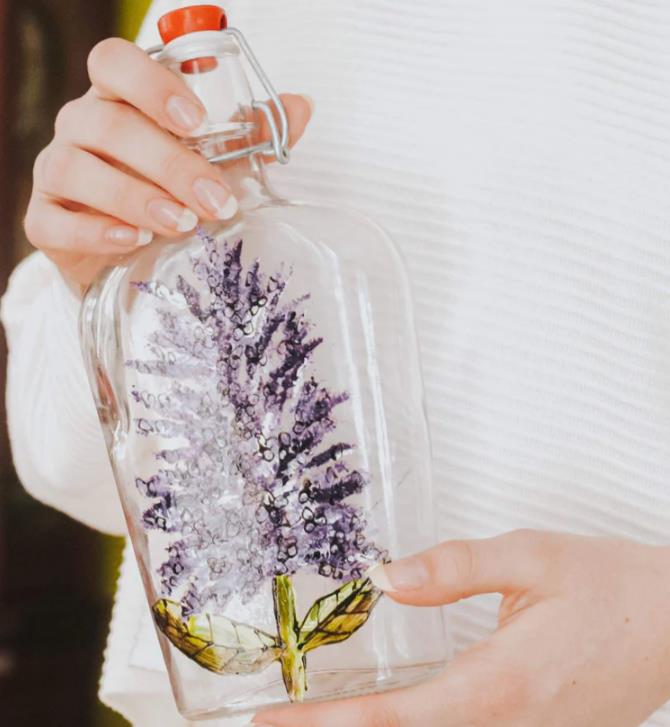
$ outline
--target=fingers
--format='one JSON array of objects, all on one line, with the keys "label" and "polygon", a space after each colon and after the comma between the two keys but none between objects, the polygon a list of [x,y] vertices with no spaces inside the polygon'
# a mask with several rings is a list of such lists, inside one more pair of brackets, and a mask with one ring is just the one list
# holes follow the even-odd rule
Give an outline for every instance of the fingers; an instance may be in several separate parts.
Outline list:
[{"label": "fingers", "polygon": [[132,43],[115,37],[100,42],[90,53],[88,62],[89,74],[95,93],[102,98],[129,103],[161,126],[181,136],[192,135],[203,124],[206,114],[205,110],[198,98],[180,78],[153,60],[143,51]]},{"label": "fingers", "polygon": [[151,120],[126,104],[85,97],[73,111],[78,123],[68,123],[67,117],[62,120],[63,127],[59,137],[60,143],[81,148],[106,159],[111,159],[165,190],[175,199],[204,219],[231,219],[237,210],[237,204],[220,171],[199,154],[189,150],[172,135],[156,126]]},{"label": "fingers", "polygon": [[[92,269],[99,269],[102,260],[150,241],[154,234],[173,236],[193,230],[198,220],[233,219],[239,208],[231,188],[244,172],[242,163],[216,168],[174,136],[196,136],[206,120],[206,110],[183,81],[132,44],[117,38],[101,42],[90,54],[88,66],[93,88],[82,98],[67,104],[57,116],[55,140],[37,157],[33,195],[26,219],[26,231],[32,244],[48,252],[64,268],[75,268],[84,283]],[[285,94],[283,98],[291,127],[290,144],[294,144],[302,135],[311,115],[311,102],[302,96]],[[262,115],[259,119],[259,136],[270,139],[269,130]],[[98,257],[93,262],[82,259],[87,255]]]},{"label": "fingers", "polygon": [[[237,203],[228,184],[224,181],[223,171],[208,163],[204,157],[188,149],[172,135],[160,129],[149,119],[126,104],[108,101],[89,95],[68,105],[60,114],[57,124],[58,146],[78,147],[103,158],[112,160],[165,190],[173,197],[202,218],[228,220],[237,212]],[[291,144],[295,144],[303,134],[311,116],[311,102],[305,96],[286,94],[282,97],[289,119]],[[261,114],[260,138],[269,139],[270,132]]]},{"label": "fingers", "polygon": [[503,724],[495,718],[504,713],[513,713],[517,706],[524,702],[528,682],[509,671],[503,672],[488,645],[471,650],[459,657],[438,677],[412,687],[351,699],[264,710],[254,717],[253,726],[262,727],[345,727],[470,727],[475,724]]},{"label": "fingers", "polygon": [[[310,96],[291,94],[281,94],[280,98],[287,114],[289,125],[289,146],[292,147],[301,139],[310,120],[314,112],[314,103]],[[265,141],[271,139],[270,130],[267,121],[264,115],[259,112],[257,115],[257,121],[259,125],[258,135],[260,140]],[[278,120],[275,112],[275,118]]]},{"label": "fingers", "polygon": [[546,559],[551,548],[551,536],[529,531],[518,531],[488,539],[445,542],[418,555],[371,569],[368,575],[376,586],[387,593],[395,600],[403,603],[421,606],[431,606],[452,603],[469,596],[487,593],[508,593],[532,587],[540,582],[546,566]]},{"label": "fingers", "polygon": [[66,200],[120,219],[132,226],[171,236],[195,229],[198,217],[190,210],[166,196],[162,189],[125,173],[87,152],[75,147],[51,145],[39,156],[35,171],[35,188],[39,193],[61,200]]},{"label": "fingers", "polygon": [[[201,102],[179,77],[151,59],[146,53],[130,42],[115,37],[101,42],[92,51],[89,57],[89,75],[96,95],[103,99],[124,102],[136,108],[163,127],[181,136],[192,136],[205,121],[206,112]],[[280,96],[289,116],[290,143],[294,144],[300,138],[311,115],[313,105],[310,99],[303,96],[285,94]],[[261,121],[260,137],[266,140],[270,137],[265,119]]]},{"label": "fingers", "polygon": [[26,233],[31,242],[38,240],[40,248],[49,253],[62,253],[70,250],[86,255],[121,255],[150,242],[153,236],[151,232],[128,225],[112,217],[85,211],[72,211],[65,208],[55,200],[35,193],[31,200],[25,223]]},{"label": "fingers", "polygon": [[444,703],[440,696],[440,682],[433,680],[412,688],[341,701],[310,704],[274,710],[266,710],[255,716],[253,725],[260,727],[331,727],[421,727],[444,727],[458,723],[446,721],[447,712],[443,708]]},{"label": "fingers", "polygon": [[[521,725],[519,716],[527,711],[532,695],[533,678],[525,663],[518,663],[518,645],[532,639],[534,631],[521,621],[516,622],[455,659],[439,677],[410,688],[342,701],[312,704],[262,711],[252,721],[258,727],[342,727],[471,727],[476,724]],[[482,593],[515,591],[532,588],[541,581],[545,572],[560,555],[560,544],[555,535],[530,531],[517,531],[490,539],[447,542],[416,556],[374,569],[368,573],[369,577],[396,600],[417,605],[436,605],[455,601],[462,597]]]}]

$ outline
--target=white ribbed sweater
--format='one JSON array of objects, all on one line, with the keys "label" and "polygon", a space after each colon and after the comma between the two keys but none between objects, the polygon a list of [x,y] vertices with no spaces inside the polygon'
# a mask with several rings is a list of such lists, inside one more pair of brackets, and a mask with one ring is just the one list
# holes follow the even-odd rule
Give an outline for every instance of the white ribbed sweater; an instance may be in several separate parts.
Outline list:
[{"label": "white ribbed sweater", "polygon": [[[232,22],[244,30],[280,89],[309,92],[317,101],[317,115],[289,168],[272,170],[276,186],[290,197],[323,199],[360,208],[385,224],[404,250],[414,289],[432,435],[441,533],[445,537],[477,537],[526,526],[600,535],[615,534],[650,542],[670,542],[670,7],[659,0],[341,0],[229,1]],[[24,484],[35,496],[102,530],[124,531],[114,487],[79,353],[76,332],[77,305],[44,257],[35,254],[16,271],[2,306],[10,344],[8,405],[15,462]],[[122,571],[101,688],[102,697],[140,727],[183,726],[167,696],[168,689],[133,560],[127,560]],[[476,598],[451,608],[451,629],[458,649],[486,635],[495,622],[496,598]],[[670,727],[670,708],[648,721],[648,727]],[[158,1],[148,27],[159,13],[181,3]],[[146,30],[143,42],[152,45],[156,36]]]}]

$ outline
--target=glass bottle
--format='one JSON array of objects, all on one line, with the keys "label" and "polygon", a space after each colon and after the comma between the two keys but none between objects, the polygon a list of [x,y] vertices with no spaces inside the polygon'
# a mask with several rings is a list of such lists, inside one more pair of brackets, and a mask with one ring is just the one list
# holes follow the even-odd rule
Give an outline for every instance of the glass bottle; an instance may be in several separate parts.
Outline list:
[{"label": "glass bottle", "polygon": [[[370,566],[432,546],[436,535],[431,487],[430,452],[409,286],[400,256],[384,230],[358,213],[340,207],[287,202],[268,188],[263,158],[288,161],[288,125],[280,101],[239,31],[226,28],[225,13],[215,6],[199,6],[170,13],[159,23],[167,44],[154,52],[155,59],[182,77],[208,109],[208,125],[186,143],[226,169],[240,208],[232,221],[204,225],[180,241],[160,239],[107,269],[85,294],[81,322],[83,352],[129,530],[179,711],[191,720],[240,713],[285,701],[320,700],[389,689],[426,678],[443,666],[447,649],[441,610],[404,608],[381,596],[364,574]],[[277,124],[268,106],[255,100],[242,64],[245,56],[279,111]],[[272,141],[254,142],[257,123],[265,115]]]}]

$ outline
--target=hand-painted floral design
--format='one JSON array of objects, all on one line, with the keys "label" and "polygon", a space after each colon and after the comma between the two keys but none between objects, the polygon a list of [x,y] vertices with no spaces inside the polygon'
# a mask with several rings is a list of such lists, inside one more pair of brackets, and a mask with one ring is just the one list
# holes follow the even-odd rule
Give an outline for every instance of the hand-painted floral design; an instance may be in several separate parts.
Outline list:
[{"label": "hand-painted floral design", "polygon": [[[312,359],[321,342],[304,310],[310,295],[288,300],[285,295],[287,272],[263,273],[258,260],[245,267],[242,261],[243,242],[219,242],[200,231],[204,252],[192,261],[196,286],[180,275],[172,289],[157,281],[135,283],[140,294],[156,297],[157,325],[148,342],[148,357],[127,362],[127,366],[152,377],[153,388],[135,388],[131,396],[146,412],[136,422],[137,432],[157,441],[157,471],[135,483],[150,503],[143,516],[144,527],[172,535],[159,575],[163,594],[153,609],[158,625],[174,644],[192,658],[207,649],[209,661],[200,665],[221,673],[249,673],[279,659],[291,699],[302,699],[305,689],[305,653],[318,646],[344,640],[364,624],[379,596],[362,574],[386,555],[368,538],[365,511],[351,500],[368,486],[368,475],[346,463],[354,445],[336,440],[335,410],[348,399],[346,392],[331,392],[314,377]],[[233,594],[250,601],[269,580],[273,581],[278,637],[216,615],[218,629],[203,633],[203,614],[222,612]],[[299,571],[309,571],[345,584],[313,605],[301,625],[297,621],[291,576]],[[320,621],[319,603],[328,602],[329,627]],[[335,623],[337,636],[323,637]],[[156,376],[166,386],[155,389]],[[246,641],[235,640],[244,632]]]}]

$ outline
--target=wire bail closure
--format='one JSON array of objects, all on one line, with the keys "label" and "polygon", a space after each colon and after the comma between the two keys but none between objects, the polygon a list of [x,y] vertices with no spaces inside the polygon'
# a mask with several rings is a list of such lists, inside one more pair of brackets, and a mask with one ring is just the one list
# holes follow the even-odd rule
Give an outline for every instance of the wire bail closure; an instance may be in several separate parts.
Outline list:
[{"label": "wire bail closure", "polygon": [[[287,164],[290,159],[288,117],[282,101],[243,34],[235,28],[227,28],[220,31],[233,37],[274,105],[279,119],[279,128],[269,102],[253,100],[251,105],[253,109],[261,112],[265,118],[270,132],[270,140],[248,147],[232,150],[210,158],[209,162],[216,163],[235,161],[248,156],[259,154],[268,157],[273,157],[281,164]],[[153,56],[163,51],[165,46],[160,44],[147,50],[148,55]]]}]

